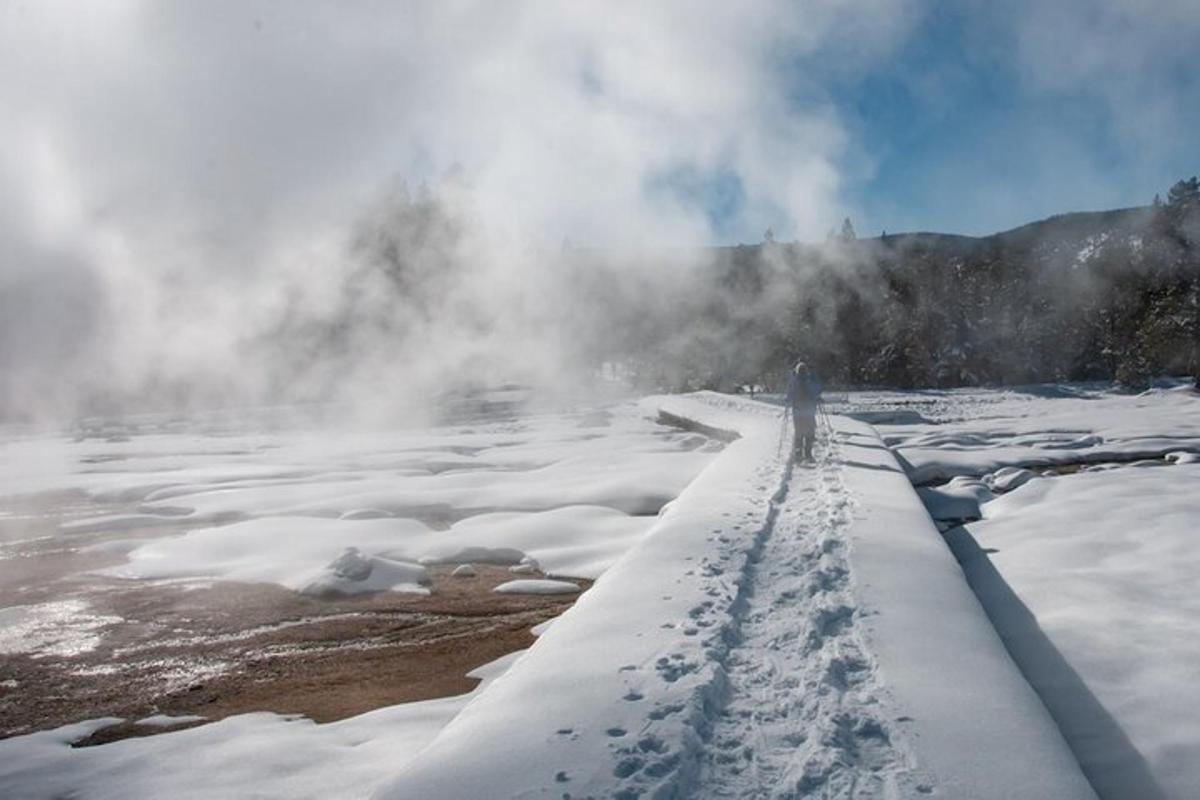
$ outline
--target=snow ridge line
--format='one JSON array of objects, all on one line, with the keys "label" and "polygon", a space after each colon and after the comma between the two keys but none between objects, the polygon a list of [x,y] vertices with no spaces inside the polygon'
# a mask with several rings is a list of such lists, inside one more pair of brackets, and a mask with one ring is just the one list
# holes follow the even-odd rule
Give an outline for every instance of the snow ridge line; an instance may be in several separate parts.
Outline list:
[{"label": "snow ridge line", "polygon": [[841,480],[837,444],[831,441],[819,447],[816,469],[801,471],[794,484],[790,460],[758,540],[748,553],[737,598],[732,605],[727,648],[718,658],[724,694],[709,723],[694,794],[701,797],[728,798],[887,795],[899,792],[899,775],[912,769],[906,749],[899,745],[879,709],[880,681],[855,620],[858,614],[846,552],[845,529],[850,522],[852,501]]}]

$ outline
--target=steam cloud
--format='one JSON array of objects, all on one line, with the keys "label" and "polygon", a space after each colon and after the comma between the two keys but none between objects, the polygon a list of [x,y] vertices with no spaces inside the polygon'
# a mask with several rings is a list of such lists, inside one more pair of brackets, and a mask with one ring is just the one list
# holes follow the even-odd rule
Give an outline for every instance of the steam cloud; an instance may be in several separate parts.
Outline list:
[{"label": "steam cloud", "polygon": [[[929,10],[915,0],[712,3],[415,2],[411,3],[142,3],[144,2],[0,4],[0,386],[0,417],[51,417],[121,409],[308,399],[350,400],[358,406],[420,406],[449,375],[559,381],[615,323],[562,267],[562,243],[627,255],[732,240],[756,241],[768,225],[781,240],[817,238],[845,212],[840,165],[852,145],[826,87],[884,62]],[[643,275],[646,259],[616,258],[640,264],[617,294],[636,294],[647,281],[686,283],[686,257]],[[1018,27],[1024,63],[1035,64],[1044,50]],[[1094,78],[1095,63],[1079,61],[1079,80]]]}]

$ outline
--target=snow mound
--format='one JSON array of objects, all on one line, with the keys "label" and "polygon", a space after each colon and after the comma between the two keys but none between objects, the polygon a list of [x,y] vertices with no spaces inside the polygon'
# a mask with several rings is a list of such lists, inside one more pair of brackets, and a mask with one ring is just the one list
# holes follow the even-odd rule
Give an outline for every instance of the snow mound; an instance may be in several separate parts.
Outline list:
[{"label": "snow mound", "polygon": [[365,508],[352,510],[342,513],[338,518],[342,520],[364,520],[389,518],[395,516],[390,512],[385,510],[372,508]]},{"label": "snow mound", "polygon": [[135,722],[136,725],[155,727],[167,727],[206,720],[206,717],[199,715],[181,715],[175,716],[167,714],[157,714],[140,719]]},{"label": "snow mound", "polygon": [[1007,492],[1015,489],[1031,480],[1042,476],[1030,470],[1016,467],[1004,467],[983,477],[983,482],[987,487],[996,492]]},{"label": "snow mound", "polygon": [[[352,593],[420,583],[424,572],[418,565],[400,562],[406,554],[391,553],[408,541],[419,540],[431,531],[414,520],[394,519],[365,520],[352,522],[300,517],[276,517],[251,520],[221,527],[194,530],[184,535],[154,540],[130,552],[128,563],[99,571],[123,579],[159,579],[200,577],[235,581],[275,583],[292,590],[318,592],[324,589]],[[376,556],[382,557],[368,566],[360,560]],[[358,555],[347,555],[349,549]]]},{"label": "snow mound", "polygon": [[576,584],[568,581],[544,579],[521,579],[506,582],[494,588],[494,592],[504,594],[567,594],[580,592],[580,587]]},{"label": "snow mound", "polygon": [[470,564],[460,564],[451,573],[453,577],[465,578],[470,577],[476,577],[478,574],[474,567]]},{"label": "snow mound", "polygon": [[169,515],[147,514],[116,514],[91,517],[62,523],[58,528],[65,533],[72,533],[76,534],[106,532],[111,531],[129,531],[166,525],[176,521],[176,517]]},{"label": "snow mound", "polygon": [[518,564],[525,556],[524,552],[512,548],[500,547],[469,546],[465,547],[442,547],[434,548],[434,552],[419,559],[420,563],[426,565],[479,563],[501,565]]},{"label": "snow mound", "polygon": [[939,521],[955,521],[980,519],[982,515],[982,505],[994,499],[995,495],[990,487],[984,481],[967,477],[958,477],[941,487],[926,487],[916,490],[919,496],[933,518]]},{"label": "snow mound", "polygon": [[397,561],[377,556],[367,556],[354,547],[348,547],[338,557],[300,588],[301,593],[317,596],[348,595],[387,591],[428,594],[429,575],[423,566],[414,563]]}]

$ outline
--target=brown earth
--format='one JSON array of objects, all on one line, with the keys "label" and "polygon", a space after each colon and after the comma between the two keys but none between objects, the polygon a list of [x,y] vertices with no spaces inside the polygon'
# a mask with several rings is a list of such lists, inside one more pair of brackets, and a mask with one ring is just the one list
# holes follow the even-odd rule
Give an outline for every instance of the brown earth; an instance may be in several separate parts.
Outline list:
[{"label": "brown earth", "polygon": [[[576,595],[500,595],[491,589],[515,577],[506,566],[476,564],[476,578],[451,577],[452,566],[431,567],[430,595],[387,593],[347,598],[316,599],[267,584],[119,581],[85,572],[123,561],[121,554],[81,551],[85,546],[119,538],[150,537],[178,531],[177,527],[66,536],[56,532],[59,522],[72,517],[109,512],[74,496],[0,499],[0,608],[63,601],[87,602],[86,615],[94,615],[93,645],[73,651],[0,652],[0,738],[108,715],[134,721],[154,714],[201,715],[208,721],[248,711],[296,712],[323,723],[403,702],[461,694],[478,683],[465,675],[474,668],[533,643],[530,628],[565,611]],[[171,729],[127,723],[101,730],[79,744],[94,744]],[[585,590],[591,582],[575,580]]]}]

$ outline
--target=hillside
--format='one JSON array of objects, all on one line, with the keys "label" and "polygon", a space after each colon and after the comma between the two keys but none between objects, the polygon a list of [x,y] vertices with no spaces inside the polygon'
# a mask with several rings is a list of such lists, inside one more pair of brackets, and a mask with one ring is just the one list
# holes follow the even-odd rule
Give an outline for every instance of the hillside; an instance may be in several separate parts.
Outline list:
[{"label": "hillside", "polygon": [[[1115,379],[1136,388],[1158,374],[1197,374],[1200,327],[1200,201],[1191,182],[1180,182],[1193,190],[1176,192],[1167,204],[1096,212],[1063,214],[982,238],[923,232],[814,244],[768,242],[709,250],[698,272],[687,273],[670,257],[650,266],[643,255],[637,269],[595,256],[575,254],[576,290],[594,305],[623,309],[601,323],[608,335],[586,330],[581,338],[605,342],[602,357],[633,364],[633,372],[646,384],[664,388],[729,388],[742,383],[772,384],[796,357],[804,357],[832,382],[847,386],[931,387]],[[639,278],[631,289],[629,273],[653,275]]]}]

